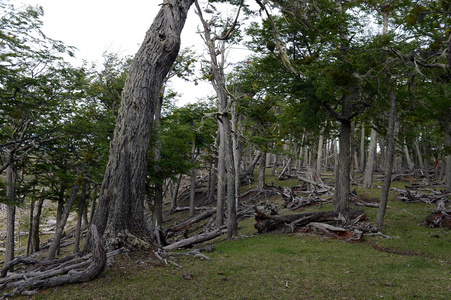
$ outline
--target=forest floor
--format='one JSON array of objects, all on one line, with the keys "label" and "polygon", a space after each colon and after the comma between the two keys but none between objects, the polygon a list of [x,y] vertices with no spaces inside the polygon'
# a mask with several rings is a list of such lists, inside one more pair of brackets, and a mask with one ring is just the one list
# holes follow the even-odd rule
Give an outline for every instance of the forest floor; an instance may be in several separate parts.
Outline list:
[{"label": "forest floor", "polygon": [[[239,222],[239,235],[228,241],[224,235],[195,247],[203,250],[206,245],[214,245],[214,250],[202,253],[208,258],[180,255],[175,255],[170,259],[176,264],[166,264],[157,258],[152,251],[133,252],[117,255],[113,266],[107,269],[95,281],[44,290],[32,297],[23,297],[23,299],[260,299],[374,299],[378,298],[393,299],[451,299],[451,230],[446,228],[430,228],[423,225],[425,217],[435,210],[437,205],[420,202],[408,203],[401,200],[398,193],[391,190],[383,232],[386,236],[365,237],[358,241],[348,242],[338,239],[307,233],[276,233],[258,234],[254,226],[255,220],[251,215]],[[283,207],[282,196],[271,194],[260,194],[258,199],[247,199],[252,205],[269,205],[276,208],[279,214],[289,214],[296,213]],[[380,195],[382,182],[375,182],[375,189],[364,190],[358,183],[352,187],[360,199],[369,202],[377,202]],[[166,227],[187,218],[187,211],[165,215]],[[302,208],[296,212],[312,212],[320,210],[333,210],[332,202]],[[294,179],[280,181],[268,175],[267,182],[291,188],[301,183]],[[376,207],[364,207],[368,224],[374,223],[377,212]],[[400,189],[415,182],[415,178],[403,178],[391,186]],[[255,185],[243,186],[243,192],[254,189]],[[362,209],[362,207],[351,205],[351,209]],[[178,254],[184,253],[188,250],[177,250]]]}]

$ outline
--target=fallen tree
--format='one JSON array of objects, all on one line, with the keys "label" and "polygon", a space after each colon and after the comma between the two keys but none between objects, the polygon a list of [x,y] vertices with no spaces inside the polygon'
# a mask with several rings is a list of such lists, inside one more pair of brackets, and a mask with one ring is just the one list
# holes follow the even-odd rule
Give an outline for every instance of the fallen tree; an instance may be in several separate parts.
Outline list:
[{"label": "fallen tree", "polygon": [[444,193],[446,192],[436,190],[432,188],[425,188],[432,185],[413,185],[411,186],[405,186],[405,190],[401,189],[393,188],[392,189],[401,195],[400,199],[406,203],[423,202],[429,204],[437,203],[442,200],[446,200],[445,201],[451,197],[451,193]]},{"label": "fallen tree", "polygon": [[221,230],[216,230],[209,232],[202,233],[189,238],[184,239],[173,243],[169,245],[162,247],[163,250],[173,250],[186,247],[213,239],[227,232],[225,229],[219,229]]},{"label": "fallen tree", "polygon": [[[23,294],[31,294],[36,291],[27,291],[43,288],[48,288],[67,284],[80,283],[90,281],[98,277],[103,271],[106,265],[107,258],[107,254],[101,244],[95,225],[92,225],[91,229],[92,245],[92,252],[90,256],[80,257],[73,255],[60,259],[43,261],[28,257],[18,257],[4,266],[1,271],[0,290],[13,289],[10,293],[4,295],[4,297],[14,297]],[[14,273],[7,277],[8,272],[15,266],[21,264],[33,265],[36,269],[22,273]],[[114,254],[120,253],[116,250]]]},{"label": "fallen tree", "polygon": [[449,228],[451,229],[451,210],[437,210],[427,216],[424,221],[426,226],[428,227]]},{"label": "fallen tree", "polygon": [[280,230],[286,230],[288,229],[294,232],[296,228],[304,227],[312,222],[327,222],[336,221],[340,219],[346,221],[353,223],[366,219],[366,213],[362,210],[358,210],[350,212],[346,215],[339,214],[333,211],[321,211],[288,215],[267,215],[261,212],[254,206],[256,223],[254,226],[258,231],[260,233],[265,233]]}]

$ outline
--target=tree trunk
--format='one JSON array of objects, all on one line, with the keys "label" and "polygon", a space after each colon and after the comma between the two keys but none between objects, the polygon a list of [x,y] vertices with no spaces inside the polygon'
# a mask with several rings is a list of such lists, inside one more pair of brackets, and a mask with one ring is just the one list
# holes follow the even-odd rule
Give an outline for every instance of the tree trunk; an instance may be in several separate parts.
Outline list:
[{"label": "tree trunk", "polygon": [[365,122],[362,122],[361,125],[361,129],[360,148],[360,169],[363,173],[364,169],[365,163]]},{"label": "tree trunk", "polygon": [[160,164],[162,156],[161,151],[162,144],[161,143],[161,134],[160,130],[161,116],[163,97],[166,89],[162,88],[161,93],[157,101],[155,101],[155,113],[153,127],[154,135],[155,139],[153,151],[153,160],[155,161],[154,168],[154,173],[156,177],[154,181],[154,193],[152,217],[153,224],[158,224],[158,226],[161,226],[163,219],[163,177]]},{"label": "tree trunk", "polygon": [[[451,192],[451,153],[449,153],[446,157],[446,175],[445,173],[446,179],[446,190],[447,192]],[[451,151],[451,123],[448,123],[445,132],[445,145],[450,148],[448,148],[448,151]]]},{"label": "tree trunk", "polygon": [[[154,115],[154,102],[158,100],[163,82],[178,54],[180,46],[180,35],[186,20],[188,11],[195,0],[166,0],[162,5],[131,65],[122,95],[121,105],[118,113],[113,139],[111,143],[109,159],[101,189],[98,207],[92,222],[97,228],[102,239],[103,245],[109,250],[120,247],[126,244],[130,235],[140,238],[147,238],[149,234],[144,215],[144,201],[146,197],[146,187],[147,161]],[[87,238],[87,246],[91,239]]]},{"label": "tree trunk", "polygon": [[86,177],[83,181],[83,185],[79,203],[78,207],[77,218],[74,247],[73,252],[75,254],[79,252],[80,248],[80,242],[82,227],[82,220],[84,212],[86,208],[86,187],[88,183]]},{"label": "tree trunk", "polygon": [[350,181],[351,153],[351,132],[352,134],[351,122],[346,120],[342,120],[341,122],[339,143],[338,166],[337,176],[335,186],[334,211],[338,213],[341,212],[341,213],[349,211],[349,203]]},{"label": "tree trunk", "polygon": [[223,225],[224,221],[224,197],[225,193],[226,183],[225,179],[226,175],[224,151],[225,143],[225,135],[222,122],[218,120],[218,135],[219,139],[218,152],[217,183],[217,206],[216,227],[219,229]]},{"label": "tree trunk", "polygon": [[409,150],[406,143],[404,143],[403,148],[404,153],[406,158],[407,166],[410,172],[411,171],[414,169],[414,166],[412,162],[410,157]]},{"label": "tree trunk", "polygon": [[376,220],[376,225],[381,227],[384,223],[384,219],[388,200],[388,195],[391,183],[392,172],[395,153],[395,127],[397,110],[396,105],[396,97],[392,89],[389,91],[390,104],[389,121],[387,131],[387,136],[388,142],[386,159],[384,184],[381,195],[379,208]]},{"label": "tree trunk", "polygon": [[218,155],[219,160],[218,165],[218,186],[217,225],[219,229],[223,223],[221,223],[222,217],[221,212],[223,204],[222,202],[224,187],[225,184],[227,188],[226,194],[228,213],[227,232],[229,238],[237,231],[236,216],[235,177],[232,139],[231,120],[230,116],[231,112],[231,105],[230,100],[227,94],[226,80],[224,72],[225,56],[225,44],[228,38],[226,37],[219,39],[211,36],[211,26],[205,20],[197,0],[195,3],[197,12],[204,29],[204,37],[210,56],[210,66],[213,77],[211,81],[214,89],[218,98],[218,112],[217,116],[218,120],[219,142]]},{"label": "tree trunk", "polygon": [[365,171],[364,179],[364,183],[363,186],[367,189],[372,188],[373,176],[373,174],[375,166],[375,160],[377,148],[377,132],[373,127],[371,130],[370,142],[366,164]]},{"label": "tree trunk", "polygon": [[16,198],[15,177],[15,171],[11,159],[11,161],[6,170],[6,192],[7,198],[9,202],[6,208],[7,210],[7,218],[6,223],[7,228],[6,235],[6,244],[5,263],[11,262],[14,258],[15,244],[15,221],[16,209],[15,202]]},{"label": "tree trunk", "polygon": [[53,260],[59,248],[60,243],[66,222],[69,216],[72,206],[75,201],[80,186],[76,183],[73,188],[71,194],[71,195],[65,206],[64,211],[59,222],[58,222],[55,234],[53,238],[46,257],[46,260]]},{"label": "tree trunk", "polygon": [[257,188],[259,191],[263,191],[265,182],[265,177],[266,159],[266,153],[262,151],[262,156],[261,154],[259,164],[258,181]]},{"label": "tree trunk", "polygon": [[242,181],[247,177],[252,177],[255,167],[259,161],[262,154],[262,152],[261,151],[257,151],[254,155],[252,160],[243,174],[240,175],[240,181]]},{"label": "tree trunk", "polygon": [[[232,106],[232,131],[233,129],[232,140],[233,153],[234,169],[235,173],[234,176],[235,196],[238,200],[240,196],[240,165],[241,161],[242,143],[242,138],[240,133],[241,131],[241,122],[242,116],[236,112],[235,102]],[[238,201],[236,204],[238,205]]]},{"label": "tree trunk", "polygon": [[420,169],[423,170],[425,169],[425,167],[422,155],[420,150],[419,145],[417,140],[415,140],[414,143],[414,147],[418,163]]},{"label": "tree trunk", "polygon": [[174,210],[177,206],[178,190],[179,192],[180,185],[182,178],[183,175],[181,173],[175,183],[175,187],[174,185],[173,190],[171,197],[171,210]]},{"label": "tree trunk", "polygon": [[29,238],[31,240],[30,243],[30,254],[39,251],[40,247],[40,238],[39,231],[40,223],[40,219],[42,211],[42,207],[45,200],[41,199],[36,203],[35,202],[33,217],[32,223],[31,234]]},{"label": "tree trunk", "polygon": [[[196,170],[195,168],[191,168],[190,173],[190,203],[189,201],[190,205],[189,215],[190,217],[194,216],[195,212],[195,199],[196,181]],[[193,142],[193,148],[195,147],[194,140]]]},{"label": "tree trunk", "polygon": [[322,128],[321,131],[321,133],[319,137],[318,147],[317,154],[316,169],[318,176],[321,176],[321,163],[323,154],[323,150],[324,136],[323,137],[324,128]]}]

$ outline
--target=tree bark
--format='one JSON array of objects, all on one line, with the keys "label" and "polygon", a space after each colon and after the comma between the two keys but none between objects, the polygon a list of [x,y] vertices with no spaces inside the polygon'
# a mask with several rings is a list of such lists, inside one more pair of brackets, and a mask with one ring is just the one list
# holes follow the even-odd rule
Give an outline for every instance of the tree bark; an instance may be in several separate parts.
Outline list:
[{"label": "tree bark", "polygon": [[[178,54],[180,46],[180,35],[185,23],[188,11],[195,0],[166,0],[162,5],[131,65],[122,95],[121,105],[118,114],[113,139],[111,143],[109,159],[101,189],[99,203],[92,223],[96,226],[102,239],[103,244],[107,250],[118,248],[127,243],[127,236],[133,235],[144,239],[149,236],[144,214],[144,203],[146,192],[147,161],[154,115],[154,103],[158,100],[163,82]],[[89,249],[89,238],[85,248]],[[119,236],[125,237],[118,240]]]},{"label": "tree bark", "polygon": [[373,176],[373,174],[375,166],[375,160],[377,148],[377,132],[373,127],[371,130],[370,140],[371,138],[370,143],[368,151],[367,161],[366,162],[364,178],[364,182],[363,186],[367,189],[372,188]]},{"label": "tree bark", "polygon": [[360,148],[360,167],[361,171],[364,171],[365,161],[365,122],[362,122],[361,125],[361,129]]},{"label": "tree bark", "polygon": [[154,168],[154,173],[157,178],[155,179],[154,184],[154,199],[153,204],[152,218],[153,224],[161,225],[163,221],[163,178],[160,164],[162,156],[161,151],[162,144],[161,143],[161,134],[160,130],[161,120],[161,114],[162,106],[165,90],[166,89],[162,88],[161,93],[157,101],[155,101],[155,114],[154,119],[153,128],[155,140],[153,151],[153,160],[155,161]]},{"label": "tree bark", "polygon": [[[106,265],[107,255],[102,246],[96,230],[95,225],[92,225],[91,235],[92,239],[91,243],[92,247],[92,255],[91,262],[86,269],[79,271],[73,271],[61,276],[48,278],[44,279],[40,279],[39,276],[34,279],[27,280],[21,284],[9,294],[5,295],[7,297],[14,297],[20,295],[27,289],[48,288],[67,284],[80,283],[90,281],[98,277],[103,271]],[[85,263],[81,263],[78,265],[85,265]],[[63,272],[64,268],[62,268]]]},{"label": "tree bark", "polygon": [[397,108],[396,97],[392,89],[389,91],[390,104],[389,121],[387,131],[387,138],[388,142],[386,158],[385,173],[384,183],[381,195],[379,208],[376,220],[376,225],[381,227],[384,223],[384,219],[388,200],[388,195],[391,183],[392,173],[395,151],[395,134],[396,112]]},{"label": "tree bark", "polygon": [[349,203],[350,181],[351,153],[351,135],[352,131],[351,126],[351,122],[347,120],[342,120],[341,122],[339,143],[338,166],[337,176],[335,186],[334,209],[335,212],[345,212],[349,211]]},{"label": "tree bark", "polygon": [[6,244],[5,263],[11,262],[14,258],[15,246],[15,225],[16,205],[15,201],[16,199],[15,176],[15,172],[13,164],[12,159],[11,159],[10,163],[6,169],[6,190],[7,198],[9,202],[6,207],[7,211],[7,217],[6,224],[7,228],[6,235]]},{"label": "tree bark", "polygon": [[171,196],[171,210],[175,209],[177,206],[178,190],[179,192],[180,184],[182,179],[182,175],[181,173],[175,183],[175,185],[173,188],[173,192]]},{"label": "tree bark", "polygon": [[80,243],[82,227],[82,220],[84,212],[86,209],[86,197],[87,197],[86,193],[86,189],[88,182],[86,178],[84,178],[83,183],[80,199],[78,207],[77,218],[74,247],[73,253],[75,254],[79,252],[80,248]]},{"label": "tree bark", "polygon": [[406,143],[404,143],[403,148],[403,149],[406,159],[407,166],[409,171],[412,171],[414,168],[414,166],[412,162],[410,157],[409,150]]},{"label": "tree bark", "polygon": [[263,191],[265,182],[265,178],[266,160],[266,153],[262,151],[262,155],[260,157],[259,164],[258,181],[257,188],[259,191]]},{"label": "tree bark", "polygon": [[324,137],[323,135],[324,129],[323,127],[321,130],[321,133],[319,137],[318,148],[317,152],[316,171],[319,177],[320,175],[321,177],[321,165],[323,153],[323,149]]},{"label": "tree bark", "polygon": [[66,222],[69,216],[73,203],[75,202],[76,196],[79,190],[80,187],[76,182],[72,190],[71,195],[65,206],[64,211],[62,215],[60,220],[57,225],[56,231],[46,257],[46,260],[53,260],[59,248],[60,243]]},{"label": "tree bark", "polygon": [[[210,55],[210,66],[213,77],[211,81],[214,89],[218,98],[218,112],[217,116],[218,120],[219,142],[218,155],[219,160],[218,167],[218,182],[217,227],[220,228],[222,224],[219,222],[222,218],[221,211],[223,186],[225,185],[227,189],[226,193],[227,205],[227,229],[228,237],[231,237],[237,230],[236,217],[235,174],[232,140],[231,121],[230,117],[232,104],[227,94],[226,84],[226,80],[224,72],[225,56],[225,46],[228,36],[218,37],[219,36],[212,37],[211,32],[211,24],[207,23],[204,18],[198,2],[195,2],[197,12],[204,29],[204,39]],[[236,21],[229,30],[228,28],[228,32],[233,32]],[[219,41],[218,45],[215,44]]]},{"label": "tree bark", "polygon": [[42,207],[45,200],[41,199],[34,204],[34,210],[32,223],[31,234],[29,238],[31,240],[30,243],[30,254],[39,251],[40,244],[39,231],[40,219],[42,211]]},{"label": "tree bark", "polygon": [[414,147],[418,163],[419,167],[421,170],[425,170],[425,167],[423,159],[419,145],[417,140],[415,140],[414,143]]},{"label": "tree bark", "polygon": [[[266,215],[259,211],[255,207],[255,216],[256,224],[253,225],[258,231],[260,233],[265,233],[273,231],[284,228],[288,226],[297,227],[301,227],[306,225],[312,222],[322,222],[335,221],[339,215],[339,213],[332,211],[318,211],[314,212],[304,213],[289,215]],[[362,210],[358,210],[356,211],[344,213],[350,220],[358,218],[360,220],[367,218],[366,217],[366,213]]]},{"label": "tree bark", "polygon": [[[446,190],[447,192],[451,192],[451,153],[449,153],[446,157],[446,175],[445,173],[446,179]],[[448,124],[446,129],[445,132],[445,138],[446,136],[445,143],[448,148],[449,146],[448,151],[451,151],[451,123],[449,124]]]}]

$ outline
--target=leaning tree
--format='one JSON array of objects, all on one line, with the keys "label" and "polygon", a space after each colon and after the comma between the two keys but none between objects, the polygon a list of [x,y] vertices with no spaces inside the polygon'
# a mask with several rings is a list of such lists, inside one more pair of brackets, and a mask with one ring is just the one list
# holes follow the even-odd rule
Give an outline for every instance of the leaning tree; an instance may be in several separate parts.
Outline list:
[{"label": "leaning tree", "polygon": [[[92,222],[96,225],[103,244],[108,249],[113,249],[124,245],[135,246],[135,242],[141,242],[149,233],[144,214],[144,202],[146,195],[147,160],[154,116],[154,103],[158,100],[163,82],[178,54],[180,46],[180,35],[185,23],[188,11],[194,0],[167,0],[164,1],[130,67],[129,72],[122,95],[121,104],[116,121],[114,136],[110,146],[110,156],[100,192],[99,203]],[[88,237],[86,250],[90,247]]]}]

